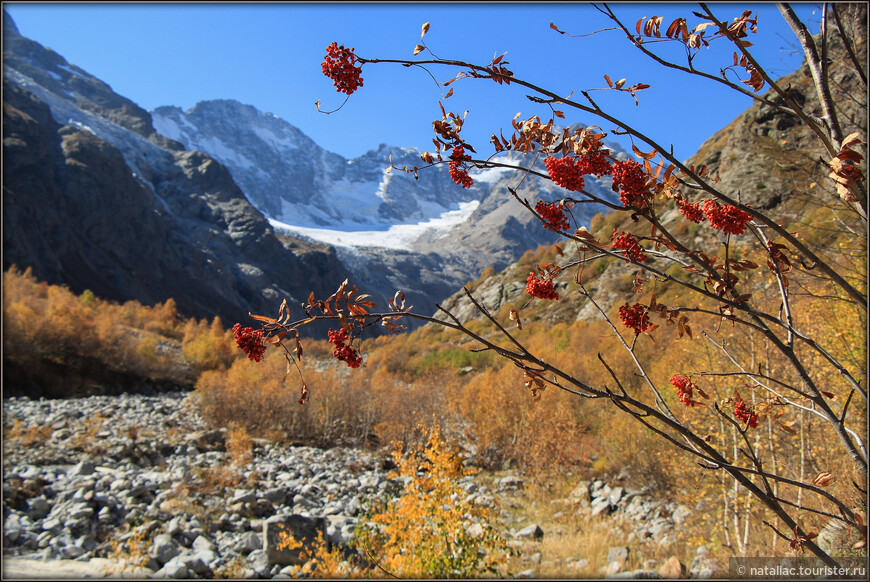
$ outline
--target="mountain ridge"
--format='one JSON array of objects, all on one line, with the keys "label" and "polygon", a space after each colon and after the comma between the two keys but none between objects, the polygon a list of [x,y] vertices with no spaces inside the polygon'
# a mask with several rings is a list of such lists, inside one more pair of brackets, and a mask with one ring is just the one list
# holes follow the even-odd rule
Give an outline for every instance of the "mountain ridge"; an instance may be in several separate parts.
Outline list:
[{"label": "mountain ridge", "polygon": [[279,238],[261,213],[249,204],[225,168],[204,153],[190,151],[153,131],[149,114],[79,68],[72,68],[61,56],[19,35],[9,15],[4,12],[4,266],[32,267],[35,276],[50,283],[68,285],[75,293],[88,289],[107,299],[122,301],[133,299],[149,305],[174,297],[182,313],[198,317],[220,316],[225,322],[246,321],[248,312],[272,312],[284,297],[301,302],[312,290],[326,295],[349,274],[330,248],[287,237]]},{"label": "mountain ridge", "polygon": [[[323,149],[289,122],[233,100],[204,100],[187,111],[168,105],[149,112],[112,91],[111,87],[38,43],[20,36],[11,18],[4,11],[4,86],[18,87],[9,103],[10,132],[23,131],[19,139],[52,142],[40,159],[26,156],[27,146],[10,157],[19,161],[4,172],[4,195],[10,210],[4,218],[4,265],[32,266],[37,277],[81,291],[88,288],[111,300],[136,299],[146,304],[174,297],[185,314],[208,317],[210,304],[224,320],[245,320],[248,311],[270,313],[284,297],[301,303],[311,290],[326,297],[345,277],[374,296],[380,306],[399,289],[417,306],[433,305],[488,268],[503,268],[527,250],[553,238],[525,209],[513,202],[507,188],[519,182],[519,172],[472,171],[476,184],[470,190],[454,185],[444,164],[421,170],[417,176],[387,167],[422,165],[417,149],[381,145],[350,161]],[[73,199],[82,201],[88,213],[111,225],[114,217],[102,211],[110,208],[128,221],[136,220],[107,197],[113,186],[99,177],[102,154],[117,179],[130,207],[148,218],[128,235],[108,228],[94,228],[84,237],[73,224],[63,225],[63,213]],[[54,167],[45,175],[65,177],[39,186],[52,195],[40,211],[28,208],[27,185],[16,181],[24,166]],[[352,244],[353,233],[367,228],[376,244],[398,227],[404,228],[394,248]],[[531,200],[561,198],[565,194],[552,184],[523,185],[519,194]],[[31,114],[31,118],[55,122],[37,132],[25,132],[20,119]],[[45,247],[46,224],[66,247]],[[84,182],[101,185],[103,200],[88,196]],[[607,183],[591,185],[601,197],[614,197]],[[87,258],[87,248],[104,257],[97,265]],[[43,103],[50,113],[34,113],[31,101]],[[145,249],[146,259],[136,264],[136,245]],[[294,231],[295,222],[324,232]],[[206,299],[194,290],[199,283],[211,291]],[[84,170],[71,182],[67,168]],[[588,220],[595,212],[590,207],[578,220]],[[337,231],[350,245],[333,240]]]}]

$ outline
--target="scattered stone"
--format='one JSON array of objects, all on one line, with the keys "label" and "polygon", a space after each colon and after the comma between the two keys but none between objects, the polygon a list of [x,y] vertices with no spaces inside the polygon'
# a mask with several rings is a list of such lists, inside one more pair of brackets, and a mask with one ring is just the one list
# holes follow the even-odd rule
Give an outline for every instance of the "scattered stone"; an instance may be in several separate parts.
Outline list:
[{"label": "scattered stone", "polygon": [[609,550],[607,558],[607,563],[605,576],[611,576],[623,570],[628,562],[630,549],[626,546],[621,546],[617,547],[614,547]]},{"label": "scattered stone", "polygon": [[581,481],[574,488],[569,495],[569,500],[576,502],[588,502],[592,500],[592,496],[590,488],[589,482],[585,481]]},{"label": "scattered stone", "polygon": [[150,555],[162,566],[169,562],[180,553],[180,549],[176,543],[169,534],[159,534],[154,539],[152,543]]},{"label": "scattered stone", "polygon": [[498,489],[501,492],[507,492],[516,491],[523,489],[524,485],[523,480],[519,477],[508,475],[499,480]]},{"label": "scattered stone", "polygon": [[658,572],[662,578],[673,579],[685,578],[687,573],[686,566],[675,556],[671,556],[666,562],[659,567]]},{"label": "scattered stone", "polygon": [[[310,547],[320,539],[326,542],[328,551],[330,544],[327,529],[327,520],[321,517],[313,518],[295,514],[291,515],[279,515],[266,520],[263,525],[264,550],[267,555],[270,564],[290,565],[304,563],[301,555],[305,547]],[[288,548],[286,542],[288,534],[297,542],[301,542],[302,546],[298,548]]]},{"label": "scattered stone", "polygon": [[515,534],[515,538],[521,538],[540,539],[544,537],[544,532],[540,526],[536,524],[533,524],[519,530]]},{"label": "scattered stone", "polygon": [[73,467],[70,471],[70,475],[75,476],[83,476],[92,474],[95,470],[95,464],[88,459],[83,459]]}]

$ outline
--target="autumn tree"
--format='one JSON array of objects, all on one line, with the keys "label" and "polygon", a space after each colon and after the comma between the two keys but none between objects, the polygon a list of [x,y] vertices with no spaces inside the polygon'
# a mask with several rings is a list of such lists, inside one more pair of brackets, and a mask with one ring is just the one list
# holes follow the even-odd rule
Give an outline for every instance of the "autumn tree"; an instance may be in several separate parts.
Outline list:
[{"label": "autumn tree", "polygon": [[[631,44],[655,63],[738,91],[807,129],[805,197],[817,216],[841,226],[825,232],[820,224],[797,224],[802,217],[787,214],[788,205],[763,207],[746,203],[738,190],[705,167],[686,164],[669,147],[599,105],[586,88],[562,95],[514,74],[504,54],[482,64],[438,57],[424,38],[430,28],[426,22],[412,58],[368,58],[333,42],[321,69],[348,98],[363,87],[362,67],[390,64],[425,68],[440,86],[439,115],[432,123],[434,151],[422,154],[420,166],[392,169],[414,173],[446,163],[456,184],[470,188],[477,170],[504,166],[521,171],[524,179],[551,180],[565,192],[561,199],[530,202],[514,188],[505,203],[520,204],[559,239],[557,261],[536,265],[525,280],[528,300],[500,319],[467,288],[464,295],[492,330],[483,334],[439,305],[435,317],[407,309],[400,291],[383,311],[346,280],[330,298],[309,297],[301,317],[282,304],[276,318],[259,315],[260,328],[235,326],[237,345],[257,361],[269,343],[282,351],[288,364],[284,379],[298,378],[293,369],[304,353],[299,328],[316,319],[336,322],[329,336],[334,356],[354,369],[366,361],[359,347],[366,329],[378,324],[398,333],[405,317],[456,330],[475,342],[475,350],[492,352],[512,362],[534,402],[554,388],[587,400],[601,400],[637,421],[704,470],[723,474],[765,509],[764,526],[796,551],[808,551],[833,567],[838,562],[817,544],[810,524],[829,519],[852,528],[859,550],[865,543],[866,475],[866,353],[843,352],[842,334],[861,335],[866,325],[866,190],[864,156],[865,116],[843,116],[843,103],[863,97],[843,90],[843,78],[866,93],[862,54],[866,49],[865,10],[857,5],[823,4],[820,35],[812,36],[787,4],[778,7],[804,52],[811,99],[798,99],[792,87],[778,84],[752,52],[751,36],[764,26],[750,10],[721,17],[704,3],[669,23],[657,16],[628,23],[608,4],[594,5]],[[543,322],[522,321],[528,302],[562,302],[566,297],[593,307],[621,346],[622,353],[597,353],[597,367],[576,372],[548,361],[524,342],[524,330]],[[461,81],[519,86],[544,114],[510,120],[510,136],[494,132],[487,157],[461,136],[465,117],[444,109],[453,92],[440,89]],[[779,461],[772,430],[810,440],[848,462],[831,471],[806,472]],[[586,285],[590,263],[620,263],[638,272],[631,296],[610,309]],[[593,201],[628,219],[606,236],[597,236],[575,221],[571,209]],[[689,353],[715,353],[716,358],[686,358],[686,365],[663,369],[660,356],[674,342],[690,343]],[[652,80],[631,83],[601,71],[606,88],[639,102]],[[635,160],[619,157],[605,145],[604,126],[630,140]],[[620,203],[589,193],[588,180],[609,179]],[[707,63],[703,56],[712,43],[729,45],[732,58],[723,63]],[[843,326],[819,326],[804,314],[838,312]],[[671,59],[658,50],[665,45],[679,45],[685,58]],[[595,118],[600,125],[566,126],[573,115]],[[627,374],[612,361],[627,358],[633,369]],[[310,396],[302,377],[300,404]],[[553,34],[574,35],[552,22]],[[843,58],[830,58],[835,42]]]}]

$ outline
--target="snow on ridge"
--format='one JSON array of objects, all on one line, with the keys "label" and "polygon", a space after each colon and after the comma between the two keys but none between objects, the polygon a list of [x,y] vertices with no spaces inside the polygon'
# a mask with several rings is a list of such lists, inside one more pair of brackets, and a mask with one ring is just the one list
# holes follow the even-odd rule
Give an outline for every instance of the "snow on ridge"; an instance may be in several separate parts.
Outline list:
[{"label": "snow on ridge", "polygon": [[181,141],[182,135],[181,129],[174,119],[167,116],[160,115],[152,112],[152,124],[156,132],[170,139],[177,141]]},{"label": "snow on ridge", "polygon": [[[292,225],[273,219],[268,220],[276,230],[338,247],[373,247],[403,250],[411,250],[412,243],[428,230],[444,231],[465,221],[479,205],[479,201],[461,202],[458,209],[445,211],[439,216],[420,223],[394,225],[378,230],[374,229],[366,230],[349,230],[363,225],[343,223],[332,229]],[[341,226],[348,230],[340,230]]]},{"label": "snow on ridge", "polygon": [[68,72],[76,76],[83,76],[77,71],[76,71],[69,66],[67,65],[57,65],[58,68]]},{"label": "snow on ridge", "polygon": [[254,163],[234,149],[228,146],[222,141],[215,137],[205,137],[199,140],[191,140],[191,145],[195,146],[197,150],[207,153],[212,157],[224,164],[234,164],[239,167],[248,168],[254,167]]},{"label": "snow on ridge", "polygon": [[297,141],[292,137],[288,136],[284,137],[280,137],[274,132],[271,129],[255,125],[252,125],[252,129],[255,134],[266,143],[275,147],[279,147],[289,149],[296,149],[298,145]]}]

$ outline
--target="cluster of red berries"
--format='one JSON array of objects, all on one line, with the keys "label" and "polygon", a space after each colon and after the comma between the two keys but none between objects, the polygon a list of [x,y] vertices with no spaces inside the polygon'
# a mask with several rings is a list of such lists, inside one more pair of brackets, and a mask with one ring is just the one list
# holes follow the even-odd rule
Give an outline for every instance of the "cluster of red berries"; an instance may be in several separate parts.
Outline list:
[{"label": "cluster of red berries", "polygon": [[739,235],[745,232],[746,223],[752,218],[750,214],[733,206],[727,205],[721,205],[711,199],[704,203],[703,212],[707,216],[712,227],[721,230],[727,234],[732,234]]},{"label": "cluster of red berries", "polygon": [[362,362],[362,358],[358,351],[348,344],[348,334],[346,328],[338,330],[328,330],[329,342],[335,344],[336,347],[333,352],[333,356],[342,361],[346,362],[349,367],[354,368],[358,368]]},{"label": "cluster of red berries", "polygon": [[569,222],[567,217],[564,212],[562,205],[557,203],[546,203],[542,201],[538,201],[535,207],[536,212],[543,218],[545,227],[553,231],[566,231],[569,227]]},{"label": "cluster of red berries", "polygon": [[322,64],[322,73],[331,79],[338,92],[345,92],[348,96],[364,85],[361,76],[361,67],[354,66],[357,59],[353,48],[349,49],[334,42],[326,48],[327,55]]},{"label": "cluster of red berries", "polygon": [[615,228],[611,239],[613,248],[620,250],[624,250],[626,258],[626,262],[633,260],[637,262],[644,262],[648,259],[643,248],[632,234],[624,232],[618,232]]},{"label": "cluster of red berries", "polygon": [[559,300],[559,294],[555,290],[551,280],[538,280],[534,272],[530,272],[527,282],[526,290],[530,296],[545,299]]},{"label": "cluster of red berries", "polygon": [[555,184],[570,191],[579,191],[583,189],[585,185],[585,181],[583,177],[583,168],[570,156],[566,156],[561,158],[550,157],[545,160],[545,165],[549,175]]},{"label": "cluster of red berries", "polygon": [[734,416],[743,423],[747,423],[749,427],[753,428],[757,427],[758,421],[758,416],[751,410],[750,406],[738,393],[734,402]]},{"label": "cluster of red berries", "polygon": [[461,167],[462,162],[472,159],[466,154],[462,146],[453,147],[452,155],[450,157],[452,161],[449,162],[449,171],[451,178],[456,184],[468,189],[474,184],[473,179],[469,176],[467,171]]},{"label": "cluster of red berries", "polygon": [[262,358],[267,346],[263,342],[263,332],[260,330],[255,330],[250,327],[242,328],[240,323],[235,323],[233,330],[237,346],[248,355],[249,359],[259,362]]},{"label": "cluster of red berries", "polygon": [[684,200],[678,200],[677,204],[681,212],[686,219],[695,223],[700,223],[704,218],[704,214],[698,203],[690,203]]},{"label": "cluster of red berries", "polygon": [[687,376],[683,374],[675,374],[670,379],[670,383],[677,388],[677,394],[680,402],[687,406],[691,407],[704,406],[705,404],[693,399],[695,389],[702,397],[707,398],[707,395]]},{"label": "cluster of red berries", "polygon": [[624,206],[632,206],[642,211],[648,209],[648,203],[647,199],[648,191],[646,187],[646,175],[641,164],[632,160],[614,162],[612,169],[612,173],[614,190],[619,187],[620,193],[620,199]]},{"label": "cluster of red berries", "polygon": [[610,174],[612,168],[611,163],[605,154],[597,153],[596,154],[584,156],[577,160],[577,166],[580,170],[582,174],[592,174],[600,177],[607,174]]},{"label": "cluster of red berries", "polygon": [[648,331],[653,326],[647,314],[648,310],[646,306],[637,303],[632,306],[626,303],[619,308],[619,315],[622,322],[625,327],[632,329],[638,334]]}]

